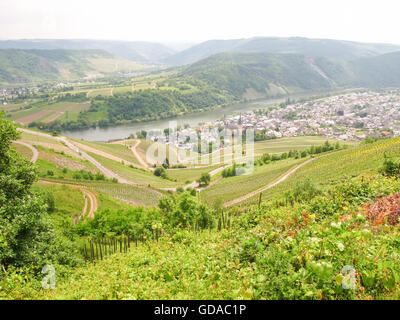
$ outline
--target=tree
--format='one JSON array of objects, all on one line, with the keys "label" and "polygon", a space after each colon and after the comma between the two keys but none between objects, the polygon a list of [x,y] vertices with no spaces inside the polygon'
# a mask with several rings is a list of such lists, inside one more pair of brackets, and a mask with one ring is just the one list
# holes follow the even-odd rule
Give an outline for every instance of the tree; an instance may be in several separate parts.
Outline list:
[{"label": "tree", "polygon": [[164,174],[165,174],[165,169],[162,167],[157,167],[154,171],[154,175],[160,177]]},{"label": "tree", "polygon": [[0,264],[4,267],[12,265],[17,267],[30,266],[39,270],[46,264],[71,262],[72,254],[66,254],[64,245],[60,241],[49,220],[47,210],[52,208],[47,207],[45,199],[32,191],[31,187],[37,176],[36,168],[27,160],[18,155],[10,143],[20,137],[14,124],[4,119],[0,113]]},{"label": "tree", "polygon": [[384,156],[385,158],[383,165],[380,169],[380,173],[386,176],[399,177],[400,175],[400,165],[399,163],[394,161],[391,159],[385,154]]},{"label": "tree", "polygon": [[211,177],[209,173],[202,173],[202,174],[199,180],[198,181],[200,185],[208,185],[210,183],[211,179]]},{"label": "tree", "polygon": [[167,159],[166,157],[162,165],[165,169],[168,169],[170,165],[168,157]]}]

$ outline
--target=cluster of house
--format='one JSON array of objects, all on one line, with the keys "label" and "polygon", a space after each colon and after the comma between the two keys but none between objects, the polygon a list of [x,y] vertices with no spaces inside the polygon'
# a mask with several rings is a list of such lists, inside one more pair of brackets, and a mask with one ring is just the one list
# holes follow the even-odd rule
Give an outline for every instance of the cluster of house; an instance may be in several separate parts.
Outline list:
[{"label": "cluster of house", "polygon": [[288,137],[306,135],[321,135],[327,138],[334,138],[342,140],[362,140],[368,137],[387,136],[400,136],[400,90],[394,90],[356,92],[279,107],[269,108],[253,112],[231,116],[224,119],[204,124],[195,128],[179,128],[175,134],[175,138],[170,140],[168,136],[160,135],[155,135],[150,139],[175,146],[182,149],[191,150],[195,143],[189,137],[200,133],[203,139],[209,142],[219,141],[215,136],[215,132],[221,132],[222,129],[239,130],[253,129],[255,134],[260,133],[265,137]]},{"label": "cluster of house", "polygon": [[54,90],[61,89],[66,87],[71,86],[71,84],[59,83],[54,84],[45,84],[39,85],[35,87],[29,87],[7,88],[0,88],[0,101],[5,105],[7,105],[7,101],[24,98],[40,92],[43,93],[48,93]]}]

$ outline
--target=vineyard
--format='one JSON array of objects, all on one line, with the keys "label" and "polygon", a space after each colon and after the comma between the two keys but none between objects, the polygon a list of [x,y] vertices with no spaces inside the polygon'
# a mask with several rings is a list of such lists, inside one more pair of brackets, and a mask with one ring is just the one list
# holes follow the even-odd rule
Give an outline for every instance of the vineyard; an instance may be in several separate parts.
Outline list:
[{"label": "vineyard", "polygon": [[[337,148],[325,143],[326,152],[301,156],[298,151],[309,149],[317,139],[311,138],[277,141],[260,145],[259,151],[271,153],[258,156],[251,174],[227,174],[227,168],[210,177],[210,185],[202,187],[200,192],[190,187],[187,192],[181,187],[207,173],[223,168],[219,165],[201,168],[165,169],[167,179],[156,176],[153,171],[139,168],[106,157],[107,153],[134,163],[134,153],[124,144],[102,144],[81,142],[99,152],[87,152],[87,157],[53,137],[24,132],[21,139],[39,152],[36,167],[40,183],[33,183],[32,192],[41,199],[56,233],[52,239],[60,241],[51,261],[57,271],[57,288],[49,291],[41,289],[39,269],[7,266],[7,276],[0,276],[0,298],[17,299],[367,299],[400,298],[400,271],[396,258],[400,253],[397,239],[399,222],[400,188],[397,167],[389,164],[400,159],[400,138],[380,140]],[[90,162],[91,158],[118,175],[137,184],[128,185],[103,176],[101,168]],[[266,190],[239,204],[228,207],[224,206],[227,202],[253,193],[261,188]],[[16,144],[16,150],[27,159],[33,156],[29,149]],[[355,269],[353,279],[342,271],[344,267]],[[90,218],[89,213],[94,197],[97,210]],[[139,145],[138,151],[143,153],[149,145]],[[351,281],[351,290],[342,284]],[[273,185],[286,174],[287,179]],[[156,187],[175,187],[164,191]]]}]

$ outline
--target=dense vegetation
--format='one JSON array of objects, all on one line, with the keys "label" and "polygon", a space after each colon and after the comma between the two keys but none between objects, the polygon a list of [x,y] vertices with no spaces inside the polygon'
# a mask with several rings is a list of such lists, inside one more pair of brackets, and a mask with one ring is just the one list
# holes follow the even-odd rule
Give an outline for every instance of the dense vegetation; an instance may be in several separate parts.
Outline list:
[{"label": "dense vegetation", "polygon": [[[54,195],[66,194],[64,208],[72,207],[77,200],[76,190],[67,191],[62,187],[36,192],[30,187],[37,176],[33,165],[17,156],[9,142],[17,138],[15,127],[8,121],[2,120],[0,124],[1,139],[0,148],[1,155],[0,178],[2,192],[0,218],[1,249],[0,297],[10,299],[32,298],[105,299],[362,299],[400,298],[398,228],[400,197],[400,184],[398,179],[399,139],[389,139],[365,143],[358,147],[333,152],[305,167],[293,177],[293,185],[289,184],[274,196],[254,205],[246,204],[242,207],[223,208],[223,202],[217,202],[211,207],[205,204],[194,190],[182,190],[162,197],[156,207],[149,208],[125,206],[114,203],[105,206],[104,198],[93,219],[87,218],[72,226],[70,213],[60,211]],[[142,240],[129,249],[106,256],[95,263],[83,262],[82,247],[89,240],[98,241],[114,239],[122,236]],[[42,290],[40,282],[43,276],[40,271],[44,264],[54,264],[57,274],[56,290]],[[301,152],[292,148],[275,158],[266,152],[260,160],[264,163],[286,161],[286,157],[301,157]],[[340,149],[339,145],[327,142],[321,146],[304,149],[305,154],[316,154]],[[209,183],[211,178],[204,173],[200,182]]]},{"label": "dense vegetation", "polygon": [[10,267],[26,267],[32,270],[37,270],[47,264],[55,264],[72,265],[76,259],[73,248],[56,233],[48,215],[52,211],[53,203],[51,196],[35,194],[31,188],[33,183],[36,179],[36,169],[26,160],[20,156],[10,146],[11,141],[18,138],[16,127],[9,121],[4,120],[0,114],[0,234],[0,264],[3,269]]}]

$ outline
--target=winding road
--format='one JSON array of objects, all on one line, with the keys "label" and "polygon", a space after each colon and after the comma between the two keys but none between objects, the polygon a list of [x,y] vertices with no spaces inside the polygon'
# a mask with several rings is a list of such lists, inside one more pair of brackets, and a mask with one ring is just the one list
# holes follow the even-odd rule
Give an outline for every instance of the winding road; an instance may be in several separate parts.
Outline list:
[{"label": "winding road", "polygon": [[[81,215],[74,218],[74,224],[75,224],[86,215],[87,217],[92,219],[94,218],[94,214],[98,209],[98,203],[96,195],[91,191],[85,187],[71,184],[67,184],[45,181],[42,180],[37,183],[48,185],[64,186],[63,185],[73,188],[81,190],[85,200],[84,208],[83,209]],[[90,204],[90,208],[88,212],[88,209],[88,200]]]},{"label": "winding road", "polygon": [[[115,173],[105,167],[93,158],[81,150],[83,149],[95,153],[116,161],[124,161],[124,163],[131,163],[129,162],[114,156],[84,145],[74,142],[74,144],[65,137],[56,137],[43,133],[20,128],[17,130],[56,140],[63,143],[72,150],[77,153],[97,167],[107,178],[116,178],[119,183],[140,187],[142,185],[120,177]],[[283,182],[292,175],[299,169],[315,160],[330,154],[330,153],[318,157],[309,159],[290,170],[280,177],[278,180],[250,193],[225,203],[223,207],[230,207],[274,187]],[[97,201],[94,195],[84,187],[69,185],[78,188],[80,188],[87,197],[91,203],[91,209],[88,215],[89,217],[93,217],[94,211],[97,211]],[[191,188],[201,191],[219,182],[222,179],[218,179],[210,184],[210,185],[200,189],[199,183],[195,181],[183,187],[184,189]],[[137,141],[135,145],[131,148],[132,152],[142,165],[147,165],[137,152],[136,148],[141,141]],[[32,162],[36,161],[38,155],[37,151],[34,147],[20,141],[16,142],[31,149],[33,153]],[[209,176],[214,176],[225,169],[231,166],[231,164],[229,164],[211,171]],[[178,188],[157,188],[158,190],[167,191],[176,191]]]},{"label": "winding road", "polygon": [[151,171],[154,171],[155,169],[149,166],[147,162],[143,160],[143,159],[139,154],[136,149],[139,145],[142,142],[139,140],[137,140],[135,144],[135,145],[132,146],[131,149],[132,152],[135,157],[143,167],[144,168]]},{"label": "winding road", "polygon": [[18,131],[24,132],[44,137],[55,140],[64,144],[73,151],[81,156],[90,162],[94,165],[103,173],[105,177],[112,179],[113,178],[117,179],[121,183],[136,186],[138,186],[138,184],[128,180],[120,177],[112,171],[106,168],[92,157],[76,146],[72,143],[65,137],[55,137],[48,134],[43,133],[25,129],[21,128],[17,128]]},{"label": "winding road", "polygon": [[319,156],[321,157],[312,158],[304,162],[287,172],[276,181],[265,186],[257,190],[247,194],[243,196],[227,202],[224,205],[225,208],[229,207],[244,201],[254,196],[274,187],[284,181],[297,171],[299,169],[313,161],[322,157],[324,156]]},{"label": "winding road", "polygon": [[33,154],[30,161],[33,163],[36,163],[38,159],[39,154],[37,149],[33,146],[27,143],[20,141],[12,141],[15,143],[24,146],[28,148],[32,151]]}]

